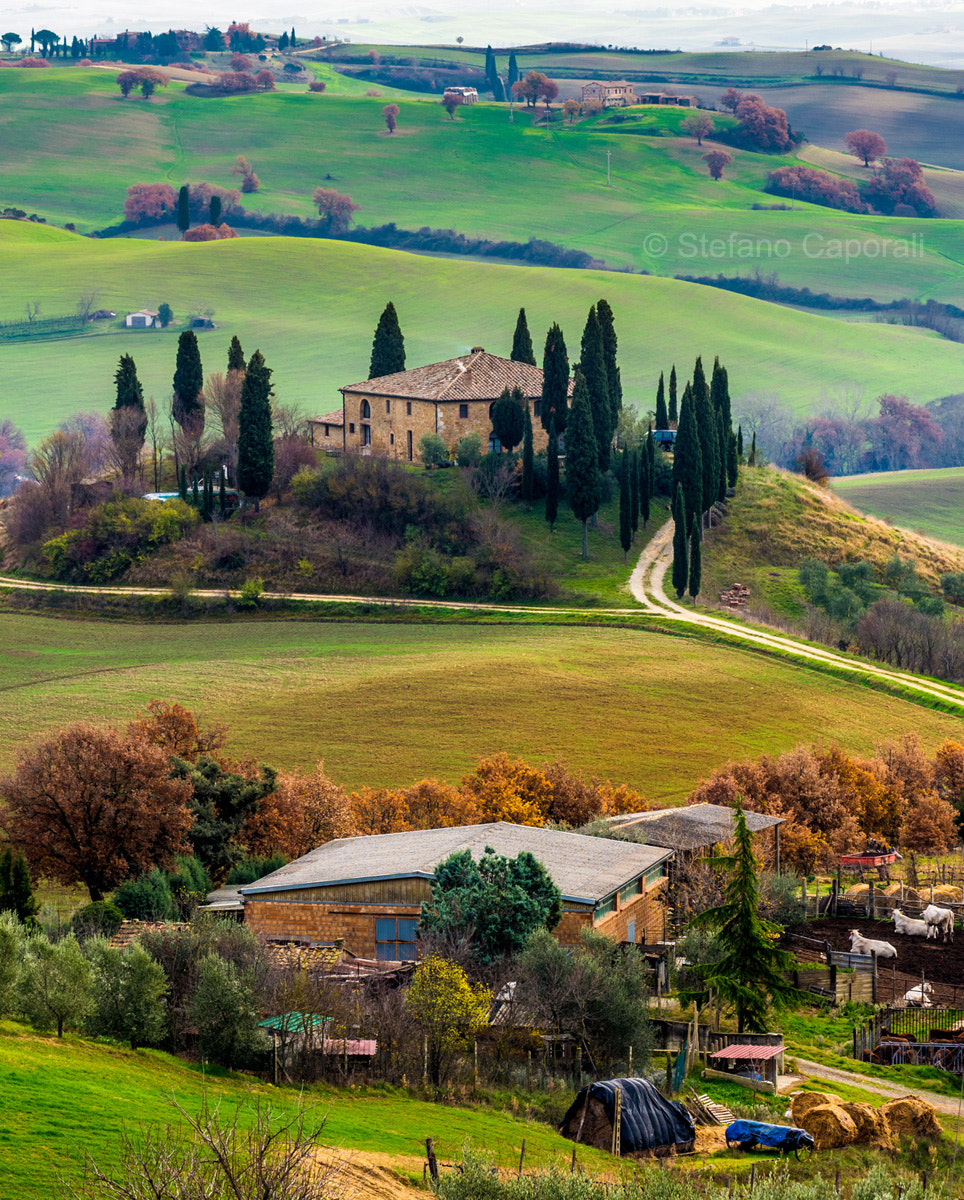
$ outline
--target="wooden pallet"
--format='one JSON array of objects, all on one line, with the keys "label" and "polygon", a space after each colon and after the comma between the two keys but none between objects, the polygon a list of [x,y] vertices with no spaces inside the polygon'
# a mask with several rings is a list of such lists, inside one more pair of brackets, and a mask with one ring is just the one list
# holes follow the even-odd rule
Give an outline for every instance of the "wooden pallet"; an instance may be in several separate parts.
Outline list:
[{"label": "wooden pallet", "polygon": [[736,1119],[727,1107],[711,1100],[709,1096],[696,1093],[694,1089],[688,1088],[693,1098],[690,1104],[697,1109],[705,1123],[725,1126],[731,1124]]}]

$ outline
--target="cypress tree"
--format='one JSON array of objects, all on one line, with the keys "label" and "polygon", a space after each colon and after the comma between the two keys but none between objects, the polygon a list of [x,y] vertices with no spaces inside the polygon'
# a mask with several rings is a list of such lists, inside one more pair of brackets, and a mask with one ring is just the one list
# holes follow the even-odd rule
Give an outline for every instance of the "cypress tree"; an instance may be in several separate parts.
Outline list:
[{"label": "cypress tree", "polygon": [[531,337],[527,325],[527,320],[524,306],[519,311],[515,329],[510,357],[512,361],[520,362],[535,366],[536,362],[534,355]]},{"label": "cypress tree", "polygon": [[688,568],[686,522],[686,504],[682,486],[678,484],[675,496],[672,576],[672,583],[678,599],[682,599],[688,583]]},{"label": "cypress tree", "polygon": [[547,485],[545,515],[552,533],[557,516],[560,490],[558,440],[554,416],[550,421],[548,433],[547,462]]},{"label": "cypress tree", "polygon": [[188,494],[186,470],[186,465],[181,465],[179,477],[179,498],[186,503],[188,500]]},{"label": "cypress tree", "polygon": [[120,357],[117,370],[114,377],[116,388],[116,399],[113,408],[117,410],[127,407],[140,408],[143,412],[143,389],[138,377],[135,363],[131,355],[125,354]]},{"label": "cypress tree", "polygon": [[639,464],[642,457],[640,447],[638,446],[628,452],[627,468],[629,473],[630,483],[630,510],[632,535],[634,540],[639,527],[640,505],[640,468]]},{"label": "cypress tree", "polygon": [[215,227],[221,222],[222,206],[221,197],[215,194],[211,196],[209,204],[209,223]]},{"label": "cypress tree", "polygon": [[609,470],[613,432],[615,428],[609,394],[608,379],[603,348],[602,334],[595,306],[591,306],[581,341],[581,359],[579,367],[584,377],[588,393],[597,449],[598,468],[603,471]]},{"label": "cypress tree", "polygon": [[720,365],[719,357],[715,357],[711,379],[710,390],[711,402],[715,410],[723,414],[725,424],[728,430],[732,423],[731,406],[728,385],[728,377],[726,369]]},{"label": "cypress tree", "polygon": [[541,397],[540,418],[544,427],[547,431],[554,415],[558,435],[566,430],[568,411],[569,364],[566,345],[562,331],[557,323],[553,323],[547,334],[543,358],[543,381]]},{"label": "cypress tree", "polygon": [[689,550],[690,558],[689,567],[688,590],[695,604],[700,590],[701,578],[701,534],[698,519],[694,516],[691,520],[691,526]]},{"label": "cypress tree", "polygon": [[[677,487],[681,487],[687,512],[696,515],[702,514],[703,463],[700,441],[696,423],[695,406],[688,383],[682,398],[679,426],[674,444],[673,473],[674,495]],[[686,537],[685,526],[682,536]]]},{"label": "cypress tree", "polygon": [[180,188],[178,196],[176,221],[178,229],[182,234],[188,230],[190,226],[189,193],[188,186],[185,184]]},{"label": "cypress tree", "polygon": [[272,390],[270,381],[271,369],[267,368],[260,351],[256,350],[248,364],[242,389],[239,417],[238,460],[237,475],[239,488],[247,498],[254,498],[257,512],[261,500],[267,493],[273,476],[274,462],[271,408],[270,401]]},{"label": "cypress tree", "polygon": [[297,41],[296,36],[295,29],[296,28],[292,27],[290,33],[290,48],[293,50],[297,48]]},{"label": "cypress tree", "polygon": [[612,422],[614,431],[619,413],[622,409],[622,393],[620,373],[617,360],[618,339],[615,331],[613,311],[607,301],[599,300],[596,306],[597,318],[601,329],[603,351],[607,372],[610,406],[612,413]]},{"label": "cypress tree", "polygon": [[632,543],[632,513],[630,476],[632,468],[629,452],[625,451],[620,456],[620,498],[619,503],[620,543],[624,553],[624,563],[627,558],[629,548]]},{"label": "cypress tree", "polygon": [[289,36],[287,31],[283,31],[278,40],[278,50],[283,51],[287,50],[289,45]]},{"label": "cypress tree", "polygon": [[233,335],[229,347],[227,365],[228,372],[235,371],[244,371],[246,367],[243,351],[237,335]]},{"label": "cypress tree", "polygon": [[486,48],[485,69],[485,74],[494,98],[496,98],[496,94],[498,87],[498,81],[495,58],[492,49],[491,44]]},{"label": "cypress tree", "polygon": [[173,386],[172,416],[185,432],[200,433],[204,426],[204,408],[200,398],[203,387],[203,371],[197,339],[194,331],[186,330],[179,335]]},{"label": "cypress tree", "polygon": [[655,441],[651,424],[648,428],[646,444],[647,467],[649,483],[647,495],[651,498],[655,493],[656,468],[655,465]]},{"label": "cypress tree", "polygon": [[697,357],[692,384],[692,398],[701,450],[703,477],[701,496],[702,507],[696,510],[688,505],[690,513],[701,518],[716,500],[719,487],[720,461],[720,451],[716,417],[710,402],[710,396],[703,369],[701,358]]},{"label": "cypress tree", "polygon": [[729,435],[727,442],[727,481],[728,487],[735,487],[738,479],[739,467],[739,459],[736,436],[730,427]]},{"label": "cypress tree", "polygon": [[664,374],[661,372],[659,380],[656,399],[655,416],[655,425],[658,430],[667,430],[669,427],[669,421],[665,398]]},{"label": "cypress tree", "polygon": [[405,357],[404,340],[393,303],[389,301],[382,313],[374,334],[369,373],[370,379],[405,371]]},{"label": "cypress tree", "polygon": [[718,482],[716,500],[720,503],[725,502],[726,497],[729,462],[729,453],[730,441],[733,437],[732,431],[727,429],[724,424],[724,416],[722,410],[717,410],[716,415],[718,446]]},{"label": "cypress tree", "polygon": [[534,493],[534,465],[533,432],[529,399],[523,399],[524,415],[521,486],[521,495],[526,504],[527,511],[531,511],[532,501]]},{"label": "cypress tree", "polygon": [[588,542],[587,521],[598,510],[600,499],[598,457],[589,394],[585,378],[580,369],[576,367],[574,389],[567,427],[566,446],[566,488],[571,509],[582,525],[582,557],[588,559]]},{"label": "cypress tree", "polygon": [[744,446],[742,430],[742,425],[739,425],[737,433],[737,451],[738,459],[742,459],[744,452]]},{"label": "cypress tree", "polygon": [[219,473],[219,513],[222,518],[226,516],[226,504],[225,481],[225,477],[223,469]]},{"label": "cypress tree", "polygon": [[201,511],[201,501],[198,483],[198,479],[196,473],[193,475],[192,486],[192,503],[196,510]]},{"label": "cypress tree", "polygon": [[519,71],[517,63],[515,51],[511,50],[509,56],[507,74],[507,83],[509,88],[519,80]]},{"label": "cypress tree", "polygon": [[640,462],[639,485],[639,494],[640,514],[644,529],[650,516],[650,501],[652,488],[649,459],[647,453],[642,453],[639,457]]},{"label": "cypress tree", "polygon": [[670,428],[675,428],[678,424],[677,385],[677,378],[675,364],[672,364],[669,382],[669,393],[668,416]]},{"label": "cypress tree", "polygon": [[756,465],[756,434],[754,430],[752,436],[751,447],[748,461],[748,465],[752,467]]}]

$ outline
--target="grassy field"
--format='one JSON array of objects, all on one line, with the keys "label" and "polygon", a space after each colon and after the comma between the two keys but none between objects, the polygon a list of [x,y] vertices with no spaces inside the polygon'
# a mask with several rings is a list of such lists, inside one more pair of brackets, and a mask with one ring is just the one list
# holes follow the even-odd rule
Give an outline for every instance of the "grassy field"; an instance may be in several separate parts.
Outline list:
[{"label": "grassy field", "polygon": [[[261,1102],[280,1114],[296,1111],[298,1089],[275,1089],[243,1076],[203,1075],[200,1069],[158,1051],[131,1051],[67,1036],[63,1041],[32,1035],[21,1026],[5,1021],[0,1027],[0,1200],[44,1200],[58,1193],[63,1177],[76,1181],[86,1153],[105,1166],[117,1162],[122,1132],[136,1134],[141,1127],[178,1123],[169,1103],[173,1095],[191,1114],[199,1110],[206,1089],[210,1101],[221,1100],[227,1112]],[[572,1145],[547,1126],[496,1111],[436,1105],[388,1091],[338,1090],[317,1086],[304,1092],[305,1103],[315,1120],[328,1116],[321,1142],[330,1146],[398,1157],[400,1173],[420,1178],[426,1135],[433,1135],[439,1160],[450,1162],[457,1159],[465,1142],[487,1149],[501,1166],[518,1165],[519,1148],[525,1137],[527,1166],[566,1165]],[[581,1146],[578,1159],[589,1169],[611,1167],[609,1156]]]},{"label": "grassy field", "polygon": [[142,626],[0,614],[0,643],[9,648],[0,660],[0,769],[11,768],[23,743],[79,718],[124,724],[152,698],[175,699],[208,718],[222,720],[230,726],[229,750],[285,767],[306,767],[323,757],[330,777],[350,787],[401,785],[429,775],[457,781],[482,756],[501,750],[539,762],[564,756],[575,770],[627,782],[661,803],[680,803],[699,780],[722,761],[790,748],[800,742],[839,742],[855,752],[869,753],[880,740],[918,729],[928,747],[959,734],[960,721],[828,676],[746,651],[679,637],[629,630],[541,627],[357,625],[313,622]]},{"label": "grassy field", "polygon": [[940,469],[874,473],[832,479],[833,491],[856,508],[899,526],[914,530],[929,537],[964,546],[964,468]]},{"label": "grassy field", "polygon": [[[960,348],[923,329],[852,324],[666,279],[439,259],[332,242],[257,238],[198,244],[121,240],[98,242],[32,224],[0,221],[0,320],[22,319],[24,298],[40,301],[42,314],[70,313],[86,288],[119,313],[168,301],[179,320],[196,305],[213,307],[219,329],[199,336],[205,373],[224,369],[230,336],[237,332],[247,354],[260,347],[271,369],[278,399],[314,415],[341,405],[338,387],[367,377],[372,331],[388,298],[394,300],[406,339],[407,362],[414,366],[466,353],[474,344],[507,355],[519,304],[525,304],[534,341],[540,348],[551,321],[561,322],[574,361],[588,307],[604,295],[615,311],[625,403],[647,410],[654,402],[657,375],[674,361],[687,374],[697,354],[726,363],[738,421],[741,397],[765,391],[799,412],[820,410],[847,396],[902,392],[919,402],[957,390],[960,383]],[[169,396],[179,329],[129,331],[113,326],[75,339],[5,344],[0,418],[11,417],[33,442],[78,409],[106,411],[113,401],[113,376],[121,353],[132,353],[146,394],[165,406]]]}]

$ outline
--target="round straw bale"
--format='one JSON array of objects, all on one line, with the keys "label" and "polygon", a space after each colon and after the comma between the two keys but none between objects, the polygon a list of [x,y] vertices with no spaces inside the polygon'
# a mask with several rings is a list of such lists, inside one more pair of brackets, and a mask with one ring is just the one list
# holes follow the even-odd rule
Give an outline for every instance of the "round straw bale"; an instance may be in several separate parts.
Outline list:
[{"label": "round straw bale", "polygon": [[891,1148],[892,1141],[886,1120],[879,1110],[866,1103],[848,1102],[839,1105],[851,1117],[857,1128],[857,1142],[883,1148]]},{"label": "round straw bale", "polygon": [[790,1107],[791,1117],[795,1125],[802,1127],[801,1122],[806,1113],[816,1107],[831,1105],[838,1102],[836,1097],[819,1092],[799,1091],[793,1093],[790,1098]]},{"label": "round straw bale", "polygon": [[806,1130],[814,1138],[815,1148],[819,1151],[847,1146],[855,1142],[857,1138],[857,1126],[849,1114],[839,1105],[826,1104],[811,1108],[798,1123],[800,1127]]},{"label": "round straw bale", "polygon": [[946,884],[942,884],[934,887],[931,891],[930,901],[938,903],[943,902],[959,903],[964,897],[964,893],[961,887]]},{"label": "round straw bale", "polygon": [[867,900],[869,892],[869,885],[865,883],[852,886],[845,891],[844,895],[850,898]]},{"label": "round straw bale", "polygon": [[939,1138],[942,1132],[934,1108],[915,1095],[908,1095],[885,1103],[879,1111],[886,1122],[892,1138],[896,1139],[903,1134],[909,1134],[918,1138]]}]

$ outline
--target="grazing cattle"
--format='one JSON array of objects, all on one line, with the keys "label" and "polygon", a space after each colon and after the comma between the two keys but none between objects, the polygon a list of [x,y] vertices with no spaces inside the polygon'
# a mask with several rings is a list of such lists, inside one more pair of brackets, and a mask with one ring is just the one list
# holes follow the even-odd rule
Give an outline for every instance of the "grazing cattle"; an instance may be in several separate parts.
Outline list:
[{"label": "grazing cattle", "polygon": [[912,936],[929,937],[928,925],[924,920],[912,919],[903,914],[899,908],[894,908],[892,915],[896,932],[903,935]]},{"label": "grazing cattle", "polygon": [[914,1007],[928,1008],[932,1006],[932,1000],[933,990],[930,984],[925,982],[916,986],[905,993],[903,999],[909,1006]]},{"label": "grazing cattle", "polygon": [[953,940],[954,922],[954,914],[952,910],[945,909],[931,903],[922,913],[922,918],[928,928],[928,937],[936,938],[939,930],[944,941]]},{"label": "grazing cattle", "polygon": [[878,958],[897,958],[897,952],[894,946],[887,942],[865,938],[856,930],[851,930],[851,953],[865,955],[876,954]]}]

